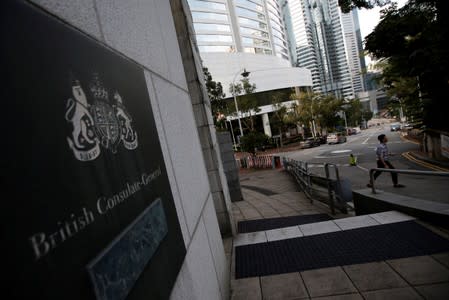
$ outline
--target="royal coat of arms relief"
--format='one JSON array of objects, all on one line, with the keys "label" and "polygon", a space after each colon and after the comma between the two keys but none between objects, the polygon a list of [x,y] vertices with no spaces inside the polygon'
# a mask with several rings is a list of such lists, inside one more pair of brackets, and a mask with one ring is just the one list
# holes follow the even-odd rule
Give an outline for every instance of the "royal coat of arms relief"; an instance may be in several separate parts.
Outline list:
[{"label": "royal coat of arms relief", "polygon": [[118,91],[114,91],[112,98],[109,91],[102,84],[99,78],[98,74],[94,74],[93,78],[89,86],[89,93],[85,93],[79,81],[75,80],[72,85],[72,97],[67,100],[65,118],[70,124],[72,129],[67,139],[68,144],[77,159],[81,161],[91,161],[96,159],[101,153],[101,149],[107,149],[115,154],[121,142],[124,148],[128,150],[135,150],[138,146],[137,134],[132,124],[132,119],[130,115],[123,104],[123,100]]}]

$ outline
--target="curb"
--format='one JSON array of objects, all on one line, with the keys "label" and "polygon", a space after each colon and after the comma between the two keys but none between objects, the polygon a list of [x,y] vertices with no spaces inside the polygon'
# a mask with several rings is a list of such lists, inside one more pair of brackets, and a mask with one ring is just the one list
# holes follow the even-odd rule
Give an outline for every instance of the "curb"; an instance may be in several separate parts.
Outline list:
[{"label": "curb", "polygon": [[407,135],[402,135],[404,134],[400,133],[400,138],[404,141],[418,145],[419,145],[421,144],[417,141],[413,139],[407,137]]},{"label": "curb", "polygon": [[435,161],[428,159],[422,157],[412,152],[404,152],[406,153],[402,153],[402,156],[407,159],[420,165],[435,171],[449,172],[449,166],[443,165],[440,164],[442,163],[436,163]]}]

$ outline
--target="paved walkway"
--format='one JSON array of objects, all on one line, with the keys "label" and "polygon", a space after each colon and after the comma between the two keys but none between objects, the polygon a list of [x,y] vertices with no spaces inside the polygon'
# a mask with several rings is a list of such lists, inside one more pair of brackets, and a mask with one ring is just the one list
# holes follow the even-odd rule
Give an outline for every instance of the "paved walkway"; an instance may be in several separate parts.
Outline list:
[{"label": "paved walkway", "polygon": [[[341,266],[268,276],[235,279],[235,246],[270,241],[268,231],[237,235],[224,241],[226,254],[231,264],[231,299],[402,299],[449,299],[449,252],[432,255],[397,259],[353,265]],[[233,203],[232,208],[235,222],[258,219],[322,213],[330,213],[329,208],[318,201],[311,202],[298,188],[295,182],[286,172],[278,170],[249,171],[240,174],[243,196],[245,200]],[[332,216],[340,220],[297,226],[294,230],[290,227],[270,232],[273,239],[291,238],[292,231],[298,236],[317,234],[331,230],[343,230],[365,226],[371,226],[388,222],[396,222],[410,219],[410,217],[396,212],[389,212],[371,216],[354,217],[353,215],[342,215]],[[430,229],[449,239],[448,233],[431,227]]]}]

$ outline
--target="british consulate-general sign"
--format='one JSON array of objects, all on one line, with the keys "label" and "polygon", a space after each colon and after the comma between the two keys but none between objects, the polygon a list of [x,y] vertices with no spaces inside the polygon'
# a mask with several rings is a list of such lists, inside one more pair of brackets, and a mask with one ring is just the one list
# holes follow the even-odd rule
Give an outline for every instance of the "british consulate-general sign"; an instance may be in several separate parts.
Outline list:
[{"label": "british consulate-general sign", "polygon": [[11,252],[7,258],[14,270],[10,276],[12,299],[163,299],[168,298],[185,257],[186,251],[168,179],[143,70],[139,65],[27,2],[6,0],[2,5],[1,18],[2,44],[1,50],[3,119],[8,125],[3,136],[2,182],[3,204],[2,234]]}]

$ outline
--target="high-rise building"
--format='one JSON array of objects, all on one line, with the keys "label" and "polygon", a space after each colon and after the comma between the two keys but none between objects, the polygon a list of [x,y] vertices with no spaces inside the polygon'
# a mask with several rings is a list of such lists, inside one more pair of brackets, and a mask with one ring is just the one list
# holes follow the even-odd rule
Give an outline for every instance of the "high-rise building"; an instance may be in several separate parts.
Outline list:
[{"label": "high-rise building", "polygon": [[342,14],[342,21],[348,59],[350,71],[353,83],[354,91],[355,93],[362,92],[366,90],[365,82],[363,72],[366,71],[366,67],[363,52],[362,40],[361,36],[360,27],[358,19],[357,9],[354,9],[349,13]]},{"label": "high-rise building", "polygon": [[[288,41],[281,8],[278,0],[213,0],[208,1],[188,0],[192,16],[197,44],[204,67],[207,67],[214,80],[222,83],[225,93],[230,95],[229,86],[240,79],[239,75],[245,68],[250,74],[250,81],[257,86],[256,93],[266,92],[298,87],[312,87],[312,82],[309,69],[304,68],[292,67],[288,46]],[[277,109],[266,103],[259,114],[264,114],[264,125],[269,113]],[[265,130],[266,134],[271,135],[270,130]],[[285,99],[286,103],[290,99]]]},{"label": "high-rise building", "polygon": [[[287,22],[287,26],[292,26],[286,31],[294,35],[290,38],[295,44],[296,52],[295,63],[297,66],[307,68],[312,72],[313,88],[314,92],[328,93],[332,93],[339,97],[342,97],[347,99],[354,98],[355,92],[348,54],[345,41],[345,32],[343,28],[342,15],[341,11],[338,5],[338,0],[282,0],[282,4],[290,13],[289,18],[291,22]],[[352,24],[355,31],[359,24]]]}]

